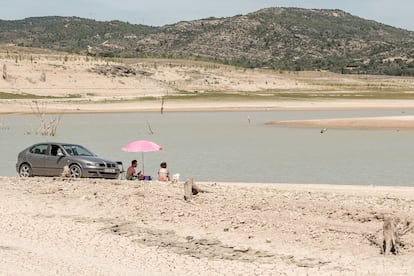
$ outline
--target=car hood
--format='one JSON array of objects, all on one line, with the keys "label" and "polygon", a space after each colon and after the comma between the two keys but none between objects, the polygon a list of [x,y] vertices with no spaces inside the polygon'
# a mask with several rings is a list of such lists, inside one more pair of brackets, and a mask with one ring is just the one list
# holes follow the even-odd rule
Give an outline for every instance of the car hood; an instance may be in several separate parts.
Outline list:
[{"label": "car hood", "polygon": [[71,159],[81,161],[81,160],[85,162],[98,163],[102,163],[102,162],[106,163],[115,164],[116,162],[102,158],[94,156],[72,156],[68,158]]}]

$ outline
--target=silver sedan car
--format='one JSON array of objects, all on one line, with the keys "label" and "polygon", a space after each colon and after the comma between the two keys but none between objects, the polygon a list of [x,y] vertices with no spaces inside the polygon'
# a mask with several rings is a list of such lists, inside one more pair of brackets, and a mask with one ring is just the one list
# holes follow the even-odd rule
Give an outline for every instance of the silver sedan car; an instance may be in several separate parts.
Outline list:
[{"label": "silver sedan car", "polygon": [[77,178],[81,177],[94,178],[102,178],[117,179],[120,173],[120,169],[117,162],[107,160],[97,156],[83,146],[74,144],[64,143],[45,142],[32,145],[19,153],[17,158],[16,169],[18,173],[21,177],[41,176],[60,176],[67,165],[70,171],[70,177]]}]

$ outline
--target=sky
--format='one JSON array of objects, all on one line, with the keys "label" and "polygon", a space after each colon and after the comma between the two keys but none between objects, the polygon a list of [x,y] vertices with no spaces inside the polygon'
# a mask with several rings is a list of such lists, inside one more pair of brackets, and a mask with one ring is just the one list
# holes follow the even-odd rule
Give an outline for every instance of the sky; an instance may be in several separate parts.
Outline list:
[{"label": "sky", "polygon": [[74,16],[93,19],[101,21],[119,20],[135,24],[141,24],[155,26],[159,26],[176,23],[180,21],[187,21],[211,17],[226,17],[253,12],[262,8],[275,7],[294,7],[324,9],[340,9],[354,15],[396,27],[414,31],[414,0],[299,0],[293,1],[285,0],[167,0],[49,0],[0,0],[0,20],[15,20],[38,16]]}]

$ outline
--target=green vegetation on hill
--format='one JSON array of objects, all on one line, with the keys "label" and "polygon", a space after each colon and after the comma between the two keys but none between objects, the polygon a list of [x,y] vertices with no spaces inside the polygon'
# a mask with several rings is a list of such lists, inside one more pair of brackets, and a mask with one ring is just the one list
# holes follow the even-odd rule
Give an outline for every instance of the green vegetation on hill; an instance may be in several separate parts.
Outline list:
[{"label": "green vegetation on hill", "polygon": [[339,10],[314,10],[294,8],[268,8],[250,14],[224,18],[210,18],[199,20],[179,22],[175,24],[158,27],[131,24],[119,21],[102,22],[74,17],[40,17],[14,21],[0,21],[0,43],[11,43],[22,46],[43,48],[110,57],[148,57],[183,58],[212,61],[252,68],[271,68],[277,70],[303,71],[308,70],[326,70],[340,73],[363,74],[377,74],[414,76],[414,32],[396,28],[373,21],[360,18]]}]

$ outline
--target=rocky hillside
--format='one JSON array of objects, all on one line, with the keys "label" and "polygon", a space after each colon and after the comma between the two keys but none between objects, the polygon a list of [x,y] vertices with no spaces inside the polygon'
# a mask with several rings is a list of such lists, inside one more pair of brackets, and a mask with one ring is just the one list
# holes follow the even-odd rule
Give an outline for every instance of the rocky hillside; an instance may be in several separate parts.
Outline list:
[{"label": "rocky hillside", "polygon": [[103,22],[73,17],[51,17],[31,18],[15,21],[0,21],[0,43],[10,43],[22,46],[37,47],[111,57],[149,57],[186,58],[215,61],[228,64],[253,68],[271,68],[277,70],[326,70],[344,73],[401,75],[414,76],[414,32],[396,28],[373,21],[360,18],[340,10],[316,10],[293,8],[268,8],[250,14],[224,18],[210,18],[192,21],[185,21],[159,27],[136,25],[118,21]]}]

